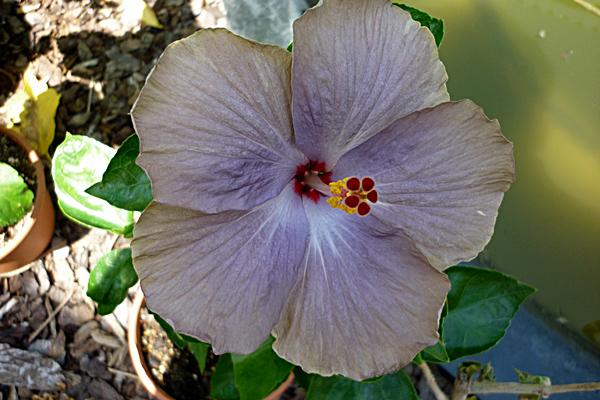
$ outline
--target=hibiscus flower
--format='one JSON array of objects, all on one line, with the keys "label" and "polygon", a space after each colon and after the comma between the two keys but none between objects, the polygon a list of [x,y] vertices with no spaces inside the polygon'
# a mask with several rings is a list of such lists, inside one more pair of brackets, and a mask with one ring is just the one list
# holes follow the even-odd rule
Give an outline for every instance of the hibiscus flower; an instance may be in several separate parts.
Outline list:
[{"label": "hibiscus flower", "polygon": [[223,29],[205,29],[168,46],[149,77],[131,114],[142,144],[138,162],[151,178],[154,200],[137,222],[132,245],[134,261],[148,305],[179,331],[212,344],[215,353],[251,353],[272,333],[277,354],[309,372],[361,379],[388,373],[410,362],[419,351],[438,340],[439,315],[450,284],[442,269],[477,255],[489,241],[503,194],[513,181],[512,145],[502,135],[498,122],[488,120],[480,108],[470,101],[450,102],[445,85],[447,76],[431,33],[412,20],[409,14],[385,0],[327,0],[294,22],[294,52],[248,40]]}]

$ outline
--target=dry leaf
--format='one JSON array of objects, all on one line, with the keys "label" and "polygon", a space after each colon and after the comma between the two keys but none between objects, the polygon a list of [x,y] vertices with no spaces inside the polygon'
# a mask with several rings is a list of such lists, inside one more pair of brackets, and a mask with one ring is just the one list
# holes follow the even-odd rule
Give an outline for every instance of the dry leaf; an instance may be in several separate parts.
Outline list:
[{"label": "dry leaf", "polygon": [[164,26],[158,21],[158,19],[152,8],[143,0],[125,0],[123,3],[123,10],[122,19],[124,23],[133,22],[138,23],[140,22],[146,25],[163,30]]},{"label": "dry leaf", "polygon": [[60,97],[56,90],[49,88],[46,83],[37,79],[30,65],[26,70],[23,77],[22,84],[18,90],[7,100],[1,111],[7,117],[8,121],[7,126],[18,132],[37,150],[40,155],[46,155],[49,147],[54,138],[55,130],[55,116]]}]

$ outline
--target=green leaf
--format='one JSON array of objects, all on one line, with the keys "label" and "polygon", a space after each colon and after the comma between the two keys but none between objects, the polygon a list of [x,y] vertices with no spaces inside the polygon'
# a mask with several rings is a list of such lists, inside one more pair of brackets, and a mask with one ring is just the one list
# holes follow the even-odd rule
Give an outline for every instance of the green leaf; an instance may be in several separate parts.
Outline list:
[{"label": "green leaf", "polygon": [[21,220],[31,209],[34,195],[17,171],[13,167],[8,164],[0,162],[0,227],[4,227],[12,225]]},{"label": "green leaf", "polygon": [[401,371],[372,380],[360,382],[346,378],[337,376],[331,377],[323,377],[316,375],[312,376],[310,387],[307,394],[306,400],[370,400],[391,399],[418,400],[419,398],[413,385],[409,377]]},{"label": "green leaf", "polygon": [[443,322],[443,336],[447,352],[451,360],[465,356],[479,353],[492,347],[503,337],[519,307],[527,297],[534,293],[535,289],[499,272],[487,269],[463,266],[450,267],[446,272],[450,279],[452,286],[447,298],[448,306],[448,312]]},{"label": "green leaf", "polygon": [[439,341],[434,346],[430,346],[425,349],[420,353],[419,353],[423,361],[437,363],[445,363],[450,361],[449,356],[443,343]]},{"label": "green leaf", "polygon": [[442,41],[444,34],[444,25],[443,20],[436,18],[430,16],[430,15],[423,11],[405,4],[393,3],[395,5],[410,13],[412,18],[423,26],[429,29],[433,35],[437,46],[439,47]]},{"label": "green leaf", "polygon": [[422,351],[415,356],[411,362],[415,365],[419,365],[424,362],[424,361],[422,357],[423,351]]},{"label": "green leaf", "polygon": [[88,187],[101,179],[101,175],[108,165],[110,160],[115,155],[115,150],[89,137],[78,135],[67,134],[65,140],[58,146],[52,160],[52,175],[55,185],[55,191],[58,198],[58,205],[66,216],[83,225],[90,227],[97,227],[128,236],[132,235],[133,227],[133,213],[113,206],[106,201],[90,195],[85,192]]},{"label": "green leaf", "polygon": [[286,380],[293,368],[293,365],[282,359],[273,351],[272,346],[274,340],[272,337],[267,340],[254,352],[248,355],[238,355],[232,354],[235,383],[242,400],[259,400],[264,398],[276,389],[280,384]]},{"label": "green leaf", "polygon": [[198,341],[191,341],[186,343],[187,347],[194,356],[198,364],[201,374],[203,374],[206,366],[206,360],[210,346],[209,344]]},{"label": "green leaf", "polygon": [[219,400],[237,400],[240,398],[234,379],[234,373],[232,360],[230,354],[224,354],[219,357],[215,369],[211,378],[210,397]]},{"label": "green leaf", "polygon": [[287,51],[289,52],[292,52],[293,48],[293,40],[292,43],[291,41],[287,47]]},{"label": "green leaf", "polygon": [[137,135],[133,134],[124,141],[110,162],[102,177],[102,181],[94,184],[85,191],[87,193],[105,200],[115,206],[123,209],[135,211],[143,211],[152,200],[152,194],[150,181],[146,174],[135,162],[139,152],[139,140]]},{"label": "green leaf", "polygon": [[100,315],[105,315],[110,313],[124,300],[128,293],[128,289],[137,282],[138,277],[132,263],[131,250],[129,247],[124,249],[116,249],[104,255],[98,262],[91,272],[88,283],[87,295],[99,304],[98,308]]}]

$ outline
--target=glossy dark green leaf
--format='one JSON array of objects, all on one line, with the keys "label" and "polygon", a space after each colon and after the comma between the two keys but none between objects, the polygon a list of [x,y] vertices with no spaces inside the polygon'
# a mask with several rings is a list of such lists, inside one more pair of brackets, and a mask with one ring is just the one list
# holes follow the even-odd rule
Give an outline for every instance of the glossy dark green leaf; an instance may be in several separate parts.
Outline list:
[{"label": "glossy dark green leaf", "polygon": [[293,40],[292,43],[291,41],[287,47],[287,51],[292,52],[293,48]]},{"label": "glossy dark green leaf", "polygon": [[446,350],[451,360],[485,351],[493,346],[503,337],[519,307],[527,297],[534,293],[535,289],[511,277],[493,270],[463,266],[454,266],[445,271],[450,279],[452,286],[447,298],[448,306],[448,312],[443,322],[443,334]]},{"label": "glossy dark green leaf", "polygon": [[127,296],[128,289],[136,283],[138,279],[137,275],[132,263],[131,250],[129,247],[124,249],[116,249],[104,255],[98,262],[91,272],[88,283],[87,295],[99,304],[98,308],[99,313],[103,315],[111,313]]},{"label": "glossy dark green leaf", "polygon": [[449,356],[444,345],[440,341],[434,345],[430,346],[423,350],[420,354],[423,361],[437,363],[445,363],[450,361]]},{"label": "glossy dark green leaf", "polygon": [[210,397],[219,400],[237,400],[240,398],[234,379],[233,363],[230,354],[224,354],[219,357],[216,366],[211,378]]},{"label": "glossy dark green leaf", "polygon": [[192,342],[186,342],[187,347],[194,356],[198,364],[199,370],[200,368],[200,373],[204,373],[208,352],[210,348],[209,344],[197,341]]},{"label": "glossy dark green leaf", "polygon": [[87,189],[86,193],[103,199],[115,206],[123,209],[135,211],[143,211],[152,200],[151,184],[146,174],[135,162],[139,152],[139,140],[137,135],[133,134],[124,141],[108,165],[104,173],[100,182],[96,183]]},{"label": "glossy dark green leaf", "polygon": [[15,224],[23,218],[31,209],[34,195],[18,172],[10,165],[0,161],[0,227],[4,227]]},{"label": "glossy dark green leaf", "polygon": [[393,3],[397,6],[410,13],[412,18],[423,26],[429,29],[433,35],[437,46],[439,47],[442,41],[444,34],[444,27],[443,20],[436,18],[430,16],[430,15],[423,11],[405,4]]},{"label": "glossy dark green leaf", "polygon": [[372,400],[391,399],[418,400],[419,398],[413,385],[409,377],[401,371],[372,380],[360,382],[337,376],[331,377],[312,376],[310,387],[307,394],[307,400]]},{"label": "glossy dark green leaf", "polygon": [[275,390],[280,384],[286,380],[293,368],[293,365],[282,359],[272,349],[273,338],[269,338],[254,352],[248,355],[238,355],[232,354],[235,383],[242,400],[259,400],[265,397]]},{"label": "glossy dark green leaf", "polygon": [[102,174],[115,154],[115,150],[91,138],[84,136],[67,134],[66,139],[57,147],[52,160],[52,174],[59,207],[66,216],[83,225],[90,227],[96,227],[112,231],[129,237],[133,230],[133,213],[113,206],[104,200],[90,195],[85,192],[88,187],[101,179]]}]

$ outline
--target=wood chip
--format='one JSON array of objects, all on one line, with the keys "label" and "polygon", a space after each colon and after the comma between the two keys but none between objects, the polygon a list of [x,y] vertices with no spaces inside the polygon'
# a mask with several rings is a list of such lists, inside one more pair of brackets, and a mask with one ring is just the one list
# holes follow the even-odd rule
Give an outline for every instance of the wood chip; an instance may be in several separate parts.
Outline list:
[{"label": "wood chip", "polygon": [[91,335],[92,331],[99,328],[99,323],[94,320],[89,321],[80,327],[76,332],[74,336],[74,340],[73,344],[77,346],[85,342]]},{"label": "wood chip", "polygon": [[122,345],[121,341],[115,337],[100,330],[95,330],[91,332],[91,338],[98,343],[103,346],[116,349],[120,348]]},{"label": "wood chip", "polygon": [[18,304],[18,302],[17,298],[13,297],[8,300],[8,302],[3,305],[0,309],[0,320],[7,314],[11,311],[14,306]]}]

